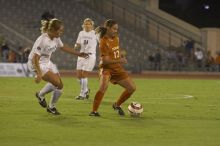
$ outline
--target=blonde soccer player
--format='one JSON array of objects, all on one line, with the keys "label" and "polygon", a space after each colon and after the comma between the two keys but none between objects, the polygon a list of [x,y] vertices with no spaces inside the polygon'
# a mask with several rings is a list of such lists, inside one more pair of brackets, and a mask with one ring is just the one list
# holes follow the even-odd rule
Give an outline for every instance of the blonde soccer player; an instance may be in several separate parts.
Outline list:
[{"label": "blonde soccer player", "polygon": [[[77,52],[71,48],[63,44],[60,38],[64,30],[64,26],[62,22],[62,21],[59,20],[54,18],[54,19],[42,21],[42,25],[41,30],[42,34],[39,36],[35,42],[31,51],[28,58],[28,66],[30,70],[36,74],[35,78],[35,82],[38,83],[42,80],[46,81],[47,83],[40,91],[36,93],[36,96],[40,105],[45,108],[46,108],[48,112],[55,115],[59,115],[60,113],[55,106],[58,100],[62,93],[63,85],[62,81],[57,68],[55,64],[54,65],[50,59],[52,53],[56,51],[56,49],[60,49],[66,52],[82,57],[86,57],[89,55],[85,53],[81,53]],[[50,92],[53,92],[48,106],[44,96]]]},{"label": "blonde soccer player", "polygon": [[86,18],[83,22],[82,26],[83,30],[79,32],[79,34],[75,44],[75,49],[80,49],[80,52],[83,52],[89,54],[89,56],[88,58],[84,58],[79,56],[77,60],[77,68],[76,66],[77,77],[79,81],[80,85],[80,91],[79,95],[75,97],[75,99],[80,100],[88,99],[89,97],[89,93],[90,91],[88,87],[88,75],[93,69],[95,65],[96,59],[96,48],[98,41],[98,39],[93,29],[94,27],[94,23],[92,19],[88,18]]}]

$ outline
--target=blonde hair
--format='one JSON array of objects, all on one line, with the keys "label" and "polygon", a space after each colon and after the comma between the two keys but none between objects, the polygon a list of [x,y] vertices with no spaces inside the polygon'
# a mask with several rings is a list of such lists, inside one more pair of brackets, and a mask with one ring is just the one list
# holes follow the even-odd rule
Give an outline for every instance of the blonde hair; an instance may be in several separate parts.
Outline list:
[{"label": "blonde hair", "polygon": [[87,18],[85,19],[84,20],[82,25],[83,31],[84,29],[84,23],[88,21],[91,23],[92,27],[93,30],[94,28],[94,22],[91,18]]},{"label": "blonde hair", "polygon": [[47,20],[41,20],[41,26],[42,24],[40,31],[41,29],[41,33],[46,33],[48,31],[52,31],[50,30],[57,31],[63,24],[63,22],[55,18],[51,19],[49,21]]}]

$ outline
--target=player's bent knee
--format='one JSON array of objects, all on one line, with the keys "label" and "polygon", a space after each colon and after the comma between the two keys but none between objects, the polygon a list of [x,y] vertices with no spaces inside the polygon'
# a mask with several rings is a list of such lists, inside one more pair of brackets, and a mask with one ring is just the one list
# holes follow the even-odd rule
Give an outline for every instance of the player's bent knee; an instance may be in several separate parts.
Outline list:
[{"label": "player's bent knee", "polygon": [[60,83],[57,87],[57,89],[62,90],[63,88],[63,83]]},{"label": "player's bent knee", "polygon": [[63,89],[63,83],[61,82],[54,82],[53,84],[56,88],[60,90]]},{"label": "player's bent knee", "polygon": [[53,90],[61,95],[63,92],[63,90],[61,89],[55,89],[57,90]]}]

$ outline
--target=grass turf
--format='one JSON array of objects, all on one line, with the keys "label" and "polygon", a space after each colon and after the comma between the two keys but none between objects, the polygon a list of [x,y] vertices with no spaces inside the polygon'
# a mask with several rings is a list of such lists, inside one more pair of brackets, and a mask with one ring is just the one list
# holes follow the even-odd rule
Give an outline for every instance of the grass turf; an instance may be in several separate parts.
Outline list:
[{"label": "grass turf", "polygon": [[[78,101],[73,98],[79,93],[79,86],[75,78],[63,78],[64,86],[64,92],[57,105],[58,110],[63,114],[59,116],[54,116],[47,113],[37,102],[33,94],[44,86],[45,81],[38,85],[34,83],[32,78],[0,78],[0,146],[21,145],[23,146],[28,145],[47,145],[59,146],[63,145],[84,146],[128,146],[132,145],[149,146],[187,146],[191,145],[204,146],[220,146],[220,141],[219,137],[220,133],[220,109],[219,88],[220,82],[215,80],[203,80],[147,79],[134,79],[138,90],[135,93],[123,106],[124,110],[127,111],[127,107],[130,102],[135,101],[142,103],[144,110],[141,118],[132,118],[127,113],[125,117],[118,116],[112,108],[112,104],[124,89],[110,84],[109,88],[100,106],[99,111],[102,117],[90,117],[88,115],[92,107],[92,101],[95,93],[98,88],[98,79],[94,78],[89,79],[89,83],[91,91],[89,100],[83,101]],[[49,101],[50,95],[45,98]]]}]

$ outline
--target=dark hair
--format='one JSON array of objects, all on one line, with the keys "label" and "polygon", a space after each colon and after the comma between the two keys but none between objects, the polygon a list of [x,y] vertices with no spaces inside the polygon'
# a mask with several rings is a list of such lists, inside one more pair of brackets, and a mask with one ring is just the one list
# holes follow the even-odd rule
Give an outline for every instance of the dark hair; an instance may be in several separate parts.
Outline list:
[{"label": "dark hair", "polygon": [[45,20],[49,21],[51,19],[55,18],[55,16],[53,12],[54,11],[45,11],[41,16],[41,20]]},{"label": "dark hair", "polygon": [[102,37],[106,34],[107,30],[107,27],[111,28],[113,25],[117,24],[117,22],[111,19],[109,19],[104,22],[104,26],[99,26],[95,29],[96,33],[100,34],[100,38],[104,38]]}]

